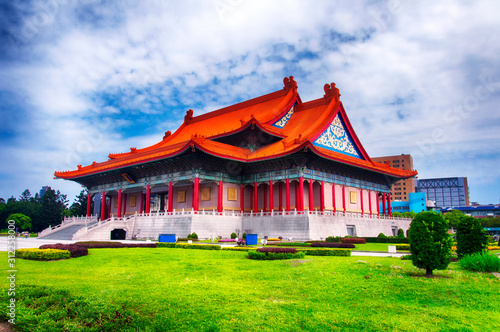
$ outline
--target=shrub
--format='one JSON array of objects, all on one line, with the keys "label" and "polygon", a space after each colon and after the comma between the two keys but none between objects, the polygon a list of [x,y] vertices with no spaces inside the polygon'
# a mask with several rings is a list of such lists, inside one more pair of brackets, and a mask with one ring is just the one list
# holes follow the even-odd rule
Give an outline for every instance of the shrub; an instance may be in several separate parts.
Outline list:
[{"label": "shrub", "polygon": [[70,258],[71,253],[67,250],[53,249],[41,249],[33,248],[31,249],[20,249],[16,250],[16,257],[18,258],[34,260],[51,260],[66,259]]},{"label": "shrub", "polygon": [[[274,260],[295,259],[305,258],[305,253],[303,252],[298,252],[294,253],[288,252],[279,253],[273,252],[267,252],[253,251],[253,250],[248,252],[248,258],[256,260]],[[278,249],[280,248],[275,248]]]},{"label": "shrub", "polygon": [[232,243],[236,242],[236,239],[219,239],[218,242],[223,242],[221,243],[228,242],[234,242]]},{"label": "shrub", "polygon": [[157,243],[128,243],[114,242],[110,242],[102,241],[104,242],[94,241],[89,241],[85,242],[77,242],[73,245],[81,246],[84,247],[88,249],[92,249],[113,248],[139,248],[143,247],[150,248],[155,248],[157,247]]},{"label": "shrub", "polygon": [[187,239],[192,239],[192,235],[190,234],[188,234],[187,237]]},{"label": "shrub", "polygon": [[395,244],[408,243],[408,238],[390,237],[381,238],[375,237],[364,237],[367,243],[393,243]]},{"label": "shrub", "polygon": [[268,247],[264,248],[258,248],[257,250],[258,252],[267,253],[271,252],[274,253],[296,253],[297,251],[297,249],[293,248],[279,248]]},{"label": "shrub", "polygon": [[188,235],[188,239],[198,240],[196,239],[198,239],[198,235],[194,232],[193,233]]},{"label": "shrub", "polygon": [[450,261],[452,240],[448,233],[448,224],[444,219],[442,215],[431,212],[420,212],[413,220],[410,225],[409,236],[410,247],[412,262],[415,266],[426,270],[426,275],[432,275],[433,269],[444,269],[449,265]]},{"label": "shrub", "polygon": [[463,256],[459,261],[458,265],[459,264],[461,268],[472,271],[485,272],[500,272],[500,258],[497,257],[486,252],[481,253],[475,253],[468,255]]},{"label": "shrub", "polygon": [[337,248],[355,248],[355,245],[351,243],[340,243],[322,242],[316,242],[318,243],[314,243],[310,244],[310,247],[318,247]]},{"label": "shrub", "polygon": [[277,243],[274,245],[279,246],[284,246],[291,247],[295,246],[304,247],[309,247],[310,245],[310,243],[294,242],[286,242],[282,243]]},{"label": "shrub", "polygon": [[238,239],[237,244],[239,246],[246,245],[246,240],[244,239]]},{"label": "shrub", "polygon": [[230,239],[236,239],[237,238],[237,234],[233,232],[233,234],[232,232],[230,237],[232,238]]},{"label": "shrub", "polygon": [[399,228],[397,233],[397,237],[400,238],[405,238],[405,234],[403,229]]},{"label": "shrub", "polygon": [[465,216],[460,218],[458,222],[456,235],[457,245],[457,252],[459,259],[466,255],[470,255],[476,253],[480,253],[487,248],[487,239],[488,241],[486,230],[485,231],[478,219],[469,216]]},{"label": "shrub", "polygon": [[351,256],[351,250],[349,249],[333,249],[328,248],[320,249],[309,249],[303,248],[305,249],[298,249],[299,252],[303,252],[307,255],[314,256],[334,256],[347,257]]},{"label": "shrub", "polygon": [[88,249],[85,247],[79,245],[71,244],[48,244],[38,247],[41,249],[51,249],[68,250],[70,253],[70,257],[74,258],[88,255]]},{"label": "shrub", "polygon": [[192,242],[196,242],[200,241],[198,239],[190,238],[186,237],[188,238],[179,238],[178,237],[177,242],[186,242],[190,240],[192,240]]},{"label": "shrub", "polygon": [[157,248],[175,248],[176,244],[177,243],[168,243],[164,242],[161,242],[157,243]]},{"label": "shrub", "polygon": [[396,245],[396,250],[410,250],[410,245],[408,244],[400,244]]},{"label": "shrub", "polygon": [[281,239],[277,238],[269,238],[266,240],[271,241],[281,241]]},{"label": "shrub", "polygon": [[221,250],[221,246],[217,245],[205,244],[192,244],[176,243],[174,248],[192,249],[211,250]]},{"label": "shrub", "polygon": [[362,238],[349,238],[345,237],[347,238],[342,238],[341,241],[343,243],[347,243],[362,244],[366,244],[366,239]]},{"label": "shrub", "polygon": [[325,242],[334,243],[340,243],[341,241],[341,237],[339,236],[334,237],[332,236],[328,236],[325,241]]},{"label": "shrub", "polygon": [[242,238],[246,240],[246,233],[243,233],[242,237],[244,237]]}]

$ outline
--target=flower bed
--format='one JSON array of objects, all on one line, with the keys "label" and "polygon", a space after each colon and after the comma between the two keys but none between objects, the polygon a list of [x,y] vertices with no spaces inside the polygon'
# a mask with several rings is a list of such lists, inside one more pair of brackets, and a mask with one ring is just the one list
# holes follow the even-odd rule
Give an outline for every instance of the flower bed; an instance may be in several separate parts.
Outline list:
[{"label": "flower bed", "polygon": [[351,256],[351,250],[349,249],[335,248],[321,248],[315,249],[305,248],[301,248],[296,251],[303,252],[307,255],[314,256],[336,256],[347,257]]},{"label": "flower bed", "polygon": [[257,251],[263,253],[296,253],[297,251],[297,249],[293,248],[279,248],[267,247],[265,248],[258,248]]},{"label": "flower bed", "polygon": [[341,241],[343,243],[363,244],[366,244],[366,239],[362,238],[342,238]]},{"label": "flower bed", "polygon": [[62,244],[58,243],[60,244],[46,244],[39,247],[41,249],[51,249],[68,250],[70,253],[70,257],[74,258],[88,255],[88,249],[82,246],[77,245],[73,244]]},{"label": "flower bed", "polygon": [[71,253],[67,250],[53,249],[44,249],[33,248],[29,249],[20,249],[16,250],[15,254],[17,258],[27,259],[34,260],[53,260],[66,259],[70,258]]},{"label": "flower bed", "polygon": [[295,247],[293,246],[300,247],[309,247],[310,245],[309,243],[295,242],[280,242],[282,243],[277,243],[273,245],[280,246],[286,246]]},{"label": "flower bed", "polygon": [[310,244],[310,247],[316,247],[335,248],[351,248],[349,249],[355,248],[355,245],[351,243],[343,243],[325,242],[318,242]]},{"label": "flower bed", "polygon": [[73,245],[76,245],[84,247],[89,249],[104,248],[139,248],[143,247],[148,248],[156,248],[158,244],[154,243],[129,243],[113,242],[109,242],[90,241],[86,242],[77,242]]},{"label": "flower bed", "polygon": [[277,238],[269,238],[266,240],[271,241],[281,241],[281,239]]},{"label": "flower bed", "polygon": [[218,241],[219,243],[230,242],[234,243],[238,241],[235,239],[219,239]]},{"label": "flower bed", "polygon": [[256,260],[274,260],[295,259],[299,259],[305,256],[305,252],[298,252],[293,248],[260,248],[255,251],[252,250],[248,252],[248,258]]}]

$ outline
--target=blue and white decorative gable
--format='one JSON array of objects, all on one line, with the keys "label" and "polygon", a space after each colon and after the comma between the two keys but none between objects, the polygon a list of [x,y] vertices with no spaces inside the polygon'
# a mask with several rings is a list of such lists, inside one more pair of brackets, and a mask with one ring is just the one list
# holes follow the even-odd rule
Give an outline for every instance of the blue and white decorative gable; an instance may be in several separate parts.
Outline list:
[{"label": "blue and white decorative gable", "polygon": [[363,159],[358,149],[354,143],[348,132],[346,131],[344,122],[338,113],[328,128],[313,142],[313,145],[344,154],[361,159]]},{"label": "blue and white decorative gable", "polygon": [[290,109],[284,116],[274,123],[271,125],[278,128],[283,129],[284,127],[292,116],[294,112],[294,109],[295,103]]}]

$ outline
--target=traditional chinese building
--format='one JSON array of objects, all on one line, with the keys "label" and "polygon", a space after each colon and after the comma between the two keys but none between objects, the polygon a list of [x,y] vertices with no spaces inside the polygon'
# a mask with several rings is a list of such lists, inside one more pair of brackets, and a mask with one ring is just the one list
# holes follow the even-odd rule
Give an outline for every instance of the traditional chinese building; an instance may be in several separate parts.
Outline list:
[{"label": "traditional chinese building", "polygon": [[[182,237],[195,231],[200,237],[227,236],[232,232],[256,233],[260,235],[291,237],[305,239],[341,235],[375,236],[382,232],[390,236],[395,227],[407,230],[410,220],[390,218],[390,186],[398,180],[414,177],[418,172],[394,168],[372,161],[356,135],[339,98],[340,94],[334,83],[324,85],[324,94],[321,98],[305,102],[301,100],[293,77],[284,78],[284,89],[199,116],[193,116],[193,110],[187,111],[182,124],[173,134],[168,130],[161,141],[154,145],[140,149],[133,147],[128,152],[109,155],[107,161],[84,166],[72,171],[55,172],[55,177],[78,182],[89,189],[87,218],[65,221],[61,227],[73,227],[75,233],[70,235],[75,239],[109,239],[111,232],[120,233],[119,237],[156,237],[162,233],[174,233]],[[100,222],[91,214],[90,203],[96,193],[95,202],[100,205]],[[47,237],[56,231],[47,229]],[[379,212],[379,201],[383,207]]]}]

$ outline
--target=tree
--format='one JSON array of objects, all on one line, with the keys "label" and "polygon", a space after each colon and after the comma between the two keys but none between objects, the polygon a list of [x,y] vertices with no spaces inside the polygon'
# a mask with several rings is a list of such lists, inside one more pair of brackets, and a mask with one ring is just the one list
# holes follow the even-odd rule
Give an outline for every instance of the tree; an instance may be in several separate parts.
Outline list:
[{"label": "tree", "polygon": [[415,266],[426,270],[426,276],[432,275],[433,269],[446,269],[450,261],[452,241],[451,237],[447,232],[448,228],[448,224],[442,215],[432,212],[421,212],[413,219],[408,232],[411,255],[412,262]]},{"label": "tree", "polygon": [[38,225],[34,225],[35,231],[40,231],[46,228],[50,225],[56,225],[61,223],[64,211],[67,205],[67,200],[66,195],[61,194],[59,190],[57,192],[50,187],[40,199],[41,204],[40,213],[40,221]]},{"label": "tree", "polygon": [[30,191],[27,188],[21,195],[19,199],[19,201],[26,202],[30,202],[32,199]]},{"label": "tree", "polygon": [[405,238],[405,234],[403,229],[401,228],[399,228],[397,233],[397,237],[400,238]]},{"label": "tree", "polygon": [[456,238],[457,242],[457,253],[459,259],[466,255],[469,255],[475,253],[480,253],[487,248],[488,238],[486,230],[482,226],[479,220],[475,218],[468,216],[463,216],[460,220],[457,226]]},{"label": "tree", "polygon": [[457,228],[458,225],[461,219],[466,216],[464,213],[459,210],[453,210],[450,212],[446,212],[448,213],[444,214],[444,218],[449,224],[451,228]]},{"label": "tree", "polygon": [[[87,211],[87,203],[88,191],[84,188],[76,197],[74,201],[70,207],[70,215],[73,216],[85,216]],[[93,209],[93,203],[91,200],[91,212]]]},{"label": "tree", "polygon": [[23,231],[32,229],[31,220],[31,218],[23,214],[17,213],[13,214],[12,214],[7,218],[7,222],[10,220],[14,220],[17,228]]}]

